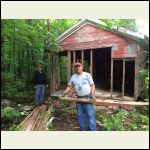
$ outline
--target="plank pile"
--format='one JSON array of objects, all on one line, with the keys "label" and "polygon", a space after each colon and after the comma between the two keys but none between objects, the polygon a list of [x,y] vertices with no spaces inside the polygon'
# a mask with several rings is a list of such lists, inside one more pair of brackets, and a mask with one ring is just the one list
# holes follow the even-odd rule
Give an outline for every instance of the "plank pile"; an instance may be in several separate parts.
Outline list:
[{"label": "plank pile", "polygon": [[46,105],[44,104],[40,106],[37,106],[23,121],[19,124],[18,128],[23,131],[45,131],[49,129],[47,127],[46,124],[51,116],[51,109],[50,105]]}]

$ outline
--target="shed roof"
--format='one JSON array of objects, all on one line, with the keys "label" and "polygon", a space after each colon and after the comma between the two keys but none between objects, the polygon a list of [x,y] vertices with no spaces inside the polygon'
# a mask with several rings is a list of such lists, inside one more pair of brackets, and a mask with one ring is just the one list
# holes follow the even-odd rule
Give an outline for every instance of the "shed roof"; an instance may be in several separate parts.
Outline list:
[{"label": "shed roof", "polygon": [[149,38],[145,35],[141,33],[132,31],[130,30],[128,30],[124,28],[119,28],[117,31],[117,29],[114,25],[111,30],[105,23],[100,20],[96,19],[82,19],[76,23],[64,32],[57,38],[57,42],[59,43],[65,39],[86,24],[91,24],[98,27],[104,27],[104,30],[106,30],[122,36],[124,36],[133,40],[137,42],[141,45],[146,46],[146,47],[149,46]]}]

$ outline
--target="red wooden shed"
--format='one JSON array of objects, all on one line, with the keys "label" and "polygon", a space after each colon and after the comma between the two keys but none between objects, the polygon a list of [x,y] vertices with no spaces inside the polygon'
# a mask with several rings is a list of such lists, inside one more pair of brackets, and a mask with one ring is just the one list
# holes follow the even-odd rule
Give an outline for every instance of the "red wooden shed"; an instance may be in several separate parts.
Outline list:
[{"label": "red wooden shed", "polygon": [[[69,80],[71,76],[74,72],[74,68],[73,64],[77,61],[81,62],[83,66],[85,71],[90,72],[95,82],[96,88],[96,94],[99,96],[122,97],[120,98],[131,100],[137,100],[137,98],[140,94],[142,85],[141,78],[139,72],[140,68],[144,65],[143,61],[144,55],[144,51],[148,49],[149,45],[149,39],[144,35],[131,31],[127,30],[124,28],[115,29],[115,27],[109,29],[104,23],[99,20],[87,19],[83,19],[78,22],[59,36],[57,40],[62,49],[59,53],[60,56],[67,56],[68,75],[67,79]],[[60,85],[60,76],[58,79],[58,85]]]}]

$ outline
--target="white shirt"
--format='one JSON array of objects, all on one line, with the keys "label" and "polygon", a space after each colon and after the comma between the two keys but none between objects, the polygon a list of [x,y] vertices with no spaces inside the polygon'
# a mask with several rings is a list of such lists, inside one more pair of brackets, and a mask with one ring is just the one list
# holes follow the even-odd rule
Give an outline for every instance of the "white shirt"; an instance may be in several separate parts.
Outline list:
[{"label": "white shirt", "polygon": [[87,95],[91,93],[91,86],[94,82],[91,75],[90,74],[86,72],[82,72],[82,74],[77,74],[77,73],[73,75],[72,76],[68,84],[68,86],[74,87],[75,91],[77,96],[83,96]]}]

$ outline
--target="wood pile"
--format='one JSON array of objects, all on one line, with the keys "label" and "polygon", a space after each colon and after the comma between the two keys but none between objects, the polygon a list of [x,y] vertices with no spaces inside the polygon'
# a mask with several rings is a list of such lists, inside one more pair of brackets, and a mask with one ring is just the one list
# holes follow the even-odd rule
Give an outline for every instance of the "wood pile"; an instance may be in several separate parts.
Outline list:
[{"label": "wood pile", "polygon": [[46,125],[48,121],[51,116],[51,109],[50,105],[46,105],[44,104],[40,106],[37,106],[23,121],[19,124],[18,128],[23,131],[44,131],[48,130],[48,127]]}]

